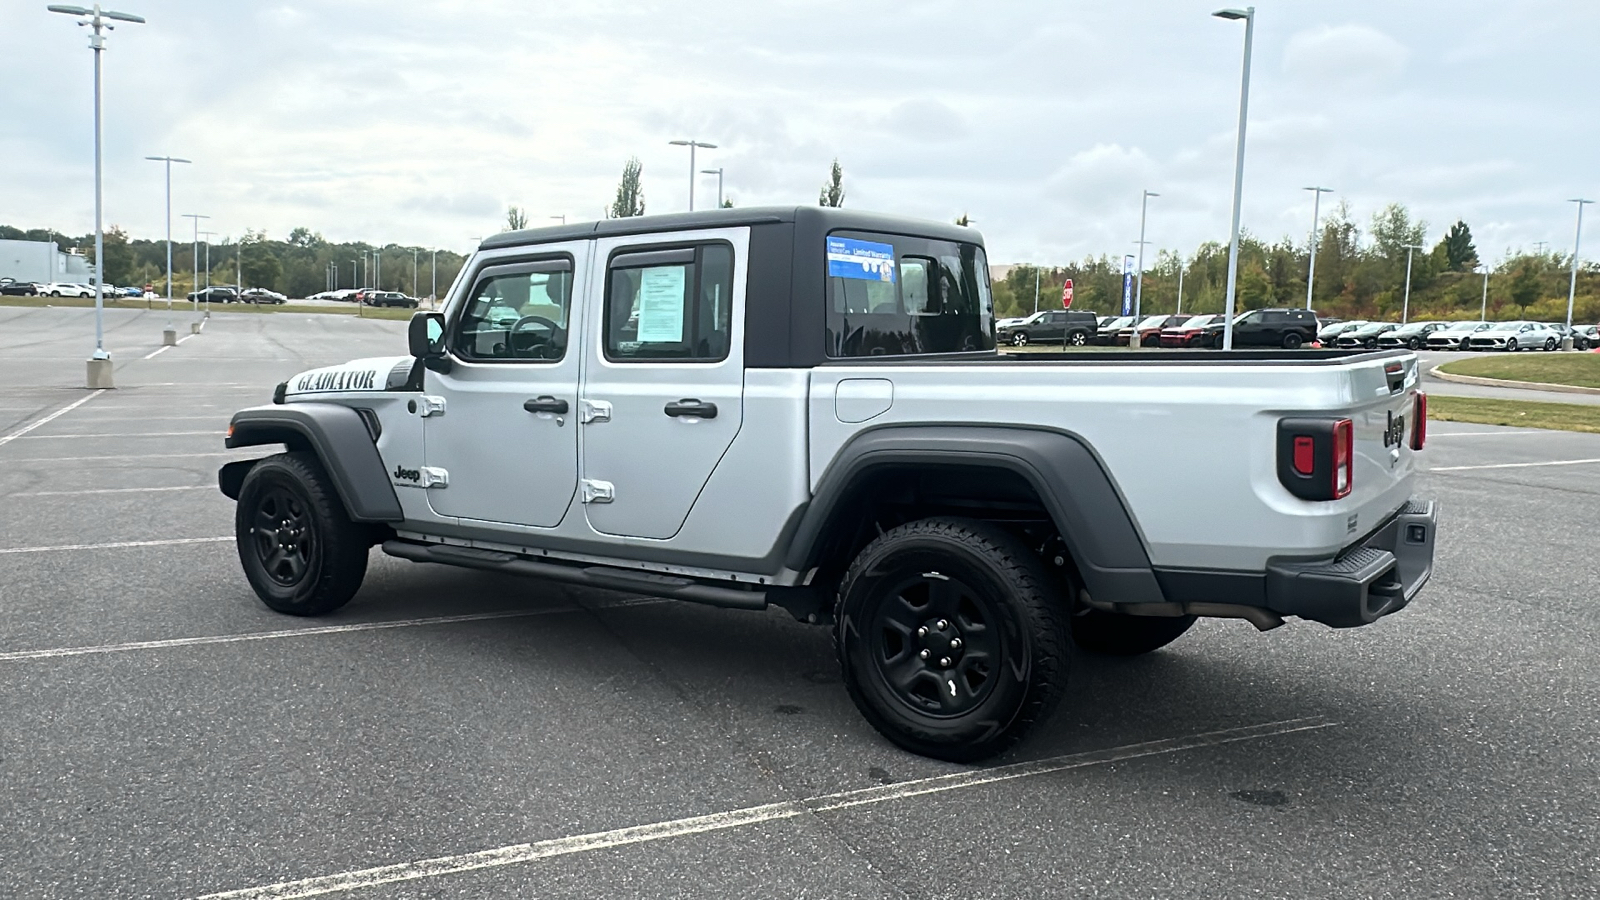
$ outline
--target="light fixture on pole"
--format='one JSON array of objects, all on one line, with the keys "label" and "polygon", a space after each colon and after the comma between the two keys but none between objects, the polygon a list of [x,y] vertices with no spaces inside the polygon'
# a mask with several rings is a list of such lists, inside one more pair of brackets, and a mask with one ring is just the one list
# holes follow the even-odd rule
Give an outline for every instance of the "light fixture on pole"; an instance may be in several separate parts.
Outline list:
[{"label": "light fixture on pole", "polygon": [[1408,324],[1409,304],[1409,296],[1411,285],[1412,263],[1414,251],[1426,249],[1421,245],[1404,245],[1407,251],[1407,263],[1401,326]]},{"label": "light fixture on pole", "polygon": [[567,218],[565,214],[558,215],[553,215],[548,218],[555,219],[559,219],[562,225],[567,224]]},{"label": "light fixture on pole", "polygon": [[[198,317],[199,311],[199,304],[200,278],[199,233],[198,224],[200,219],[209,219],[210,215],[194,214],[182,214],[182,217],[191,218],[194,230],[192,244],[192,266],[193,274],[191,295],[193,304],[193,311]],[[191,329],[196,327],[192,322]]]},{"label": "light fixture on pole", "polygon": [[1143,190],[1141,200],[1141,219],[1138,258],[1137,264],[1134,314],[1137,319],[1142,313],[1142,295],[1143,257],[1145,246],[1148,242],[1145,240],[1147,208],[1148,199],[1152,197],[1159,197],[1159,194],[1148,190]]},{"label": "light fixture on pole", "polygon": [[1312,310],[1315,261],[1319,237],[1319,217],[1320,197],[1321,193],[1331,193],[1332,189],[1321,187],[1306,187],[1302,189],[1314,192],[1314,201],[1313,214],[1309,245],[1308,283],[1306,301],[1306,310]]},{"label": "light fixture on pole", "polygon": [[1570,332],[1572,322],[1576,283],[1579,261],[1579,254],[1581,243],[1581,231],[1583,207],[1595,201],[1581,198],[1575,198],[1568,201],[1577,204],[1577,220],[1574,247],[1569,285],[1569,296],[1566,320],[1566,324]]},{"label": "light fixture on pole", "polygon": [[81,17],[78,24],[92,29],[89,45],[94,55],[94,122],[95,258],[95,347],[87,366],[87,381],[90,388],[112,388],[112,373],[109,354],[103,347],[104,262],[102,215],[102,136],[101,55],[105,45],[104,31],[115,30],[106,19],[141,24],[146,20],[136,15],[103,9],[97,4],[92,8],[68,5],[48,5],[48,11]]},{"label": "light fixture on pole", "polygon": [[1245,20],[1245,34],[1236,156],[1232,218],[1223,338],[1223,349],[1232,350],[1233,324],[1236,308],[1237,276],[1243,175],[1251,57],[1255,8],[1251,6],[1243,10],[1230,8],[1217,11],[1212,15],[1226,20]]},{"label": "light fixture on pole", "polygon": [[167,309],[170,315],[172,300],[172,249],[171,226],[171,163],[189,164],[192,160],[167,156],[148,156],[144,159],[165,162],[166,179],[166,293]]},{"label": "light fixture on pole", "polygon": [[702,174],[714,174],[718,177],[717,200],[717,208],[722,208],[724,202],[723,193],[723,167],[712,169],[700,170]]},{"label": "light fixture on pole", "polygon": [[697,148],[715,149],[717,145],[692,139],[688,140],[677,140],[669,141],[669,145],[678,146],[688,146],[690,158],[689,163],[689,211],[694,211],[694,186],[696,170],[695,156]]}]

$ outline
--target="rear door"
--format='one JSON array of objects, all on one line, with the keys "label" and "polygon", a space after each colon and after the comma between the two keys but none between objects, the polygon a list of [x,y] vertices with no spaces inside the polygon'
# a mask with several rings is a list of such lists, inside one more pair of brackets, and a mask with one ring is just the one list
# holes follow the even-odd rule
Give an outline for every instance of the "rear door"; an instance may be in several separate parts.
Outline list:
[{"label": "rear door", "polygon": [[748,229],[730,228],[666,235],[617,237],[596,241],[597,286],[586,352],[579,417],[582,422],[582,500],[590,527],[606,535],[666,539],[678,533],[701,491],[741,427],[743,411],[743,315]]},{"label": "rear door", "polygon": [[429,469],[447,472],[448,483],[427,489],[431,507],[439,515],[518,526],[553,527],[561,522],[577,486],[577,427],[571,414],[577,400],[581,355],[568,336],[580,333],[582,307],[572,299],[583,294],[591,251],[587,241],[540,246],[525,256],[489,265],[474,275],[474,282],[446,334],[452,366],[448,374],[427,370],[424,394],[444,399],[443,411],[424,417],[424,455]]}]

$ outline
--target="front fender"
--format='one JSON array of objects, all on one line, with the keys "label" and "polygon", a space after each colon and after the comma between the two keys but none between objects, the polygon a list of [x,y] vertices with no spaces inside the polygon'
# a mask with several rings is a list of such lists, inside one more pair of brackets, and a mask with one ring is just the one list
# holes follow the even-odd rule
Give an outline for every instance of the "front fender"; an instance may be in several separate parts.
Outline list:
[{"label": "front fender", "polygon": [[[230,448],[282,443],[292,450],[303,450],[315,453],[332,480],[351,520],[363,522],[401,522],[404,516],[367,421],[353,408],[331,403],[305,402],[247,408],[233,415],[225,445]],[[226,494],[231,486],[234,498],[248,468],[232,462],[219,472],[219,483]]]}]

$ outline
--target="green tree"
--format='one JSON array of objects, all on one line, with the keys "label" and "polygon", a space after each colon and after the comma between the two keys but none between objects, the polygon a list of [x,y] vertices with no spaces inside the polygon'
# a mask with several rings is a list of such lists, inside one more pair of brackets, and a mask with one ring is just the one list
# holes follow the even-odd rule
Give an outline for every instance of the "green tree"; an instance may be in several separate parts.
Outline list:
[{"label": "green tree", "polygon": [[609,217],[618,218],[641,216],[645,211],[645,199],[641,184],[642,166],[637,157],[631,157],[625,165],[614,201],[609,211]]},{"label": "green tree", "polygon": [[1465,222],[1459,220],[1449,230],[1441,243],[1444,252],[1445,262],[1449,270],[1459,272],[1469,271],[1478,265],[1479,259],[1470,230]]},{"label": "green tree", "polygon": [[506,231],[515,231],[525,229],[528,225],[528,218],[525,210],[514,205],[508,207],[506,215]]},{"label": "green tree", "polygon": [[831,167],[829,179],[822,188],[819,194],[819,206],[828,207],[842,207],[845,196],[845,191],[842,184],[842,168],[837,158],[835,158]]},{"label": "green tree", "polygon": [[305,227],[296,227],[291,232],[287,240],[287,244],[292,247],[304,249],[315,249],[326,245],[326,241],[320,233],[316,233]]},{"label": "green tree", "polygon": [[[105,255],[104,274],[104,282],[108,285],[126,285],[133,278],[134,256],[126,232],[117,226],[113,226],[102,234]],[[87,255],[91,263],[94,263],[93,239],[91,234],[88,242],[89,250]]]},{"label": "green tree", "polygon": [[1524,260],[1515,268],[1509,289],[1509,297],[1525,314],[1527,308],[1540,298],[1541,288],[1541,278],[1537,266],[1530,261]]},{"label": "green tree", "polygon": [[240,242],[239,252],[240,256],[239,265],[244,283],[240,287],[260,287],[276,291],[283,272],[283,264],[266,240],[264,232],[247,230]]},{"label": "green tree", "polygon": [[725,198],[722,203],[722,208],[734,208],[734,201],[730,198]]},{"label": "green tree", "polygon": [[970,220],[967,213],[964,213],[955,219],[954,220],[954,224],[964,227],[970,227]]}]

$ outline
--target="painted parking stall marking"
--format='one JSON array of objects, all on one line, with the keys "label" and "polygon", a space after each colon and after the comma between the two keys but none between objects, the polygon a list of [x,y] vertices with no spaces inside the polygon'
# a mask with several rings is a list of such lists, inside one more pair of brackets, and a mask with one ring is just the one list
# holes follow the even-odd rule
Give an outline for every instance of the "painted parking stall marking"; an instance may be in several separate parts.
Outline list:
[{"label": "painted parking stall marking", "polygon": [[859,789],[800,800],[778,802],[686,818],[467,853],[203,895],[195,900],[286,900],[347,892],[381,885],[533,862],[539,860],[698,834],[725,831],[763,823],[844,810],[1095,766],[1338,726],[1324,717],[1307,717],[1158,740],[1016,764]]}]

